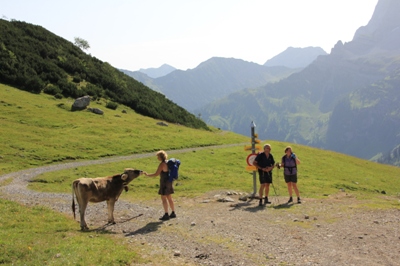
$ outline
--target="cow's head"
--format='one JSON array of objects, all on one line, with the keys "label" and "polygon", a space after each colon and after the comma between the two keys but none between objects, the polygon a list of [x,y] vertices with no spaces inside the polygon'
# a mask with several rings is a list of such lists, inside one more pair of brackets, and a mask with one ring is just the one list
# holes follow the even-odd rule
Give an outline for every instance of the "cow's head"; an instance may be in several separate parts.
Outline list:
[{"label": "cow's head", "polygon": [[125,167],[124,172],[121,176],[121,178],[124,182],[125,186],[126,185],[132,181],[134,179],[143,174],[143,171],[139,170],[136,170],[132,168],[126,168]]}]

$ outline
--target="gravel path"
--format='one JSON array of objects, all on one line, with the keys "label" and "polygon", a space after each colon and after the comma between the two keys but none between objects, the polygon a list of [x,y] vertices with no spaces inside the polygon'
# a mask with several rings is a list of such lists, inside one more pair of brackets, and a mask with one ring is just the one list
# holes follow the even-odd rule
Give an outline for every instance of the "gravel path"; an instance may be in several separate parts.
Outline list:
[{"label": "gravel path", "polygon": [[[106,203],[90,204],[87,210],[87,222],[93,233],[99,230],[111,232],[128,243],[136,246],[139,254],[150,262],[145,265],[162,265],[153,261],[165,262],[169,265],[355,265],[400,265],[400,209],[370,211],[360,208],[357,200],[343,191],[322,200],[303,198],[303,204],[286,205],[287,195],[272,197],[272,204],[264,207],[258,207],[258,200],[239,201],[244,193],[229,191],[212,191],[200,197],[192,199],[177,198],[176,203],[177,218],[164,222],[157,220],[162,214],[161,202],[157,194],[153,201],[126,202],[122,197],[116,204],[114,213],[117,223],[113,225],[107,225]],[[154,156],[154,153],[144,154],[48,166],[25,170],[0,176],[0,181],[13,178],[9,185],[0,187],[0,196],[5,199],[16,201],[28,206],[43,205],[72,217],[71,208],[72,194],[40,193],[26,189],[30,179],[42,173],[92,164],[100,164],[124,160]],[[169,154],[194,150],[168,151]]]}]

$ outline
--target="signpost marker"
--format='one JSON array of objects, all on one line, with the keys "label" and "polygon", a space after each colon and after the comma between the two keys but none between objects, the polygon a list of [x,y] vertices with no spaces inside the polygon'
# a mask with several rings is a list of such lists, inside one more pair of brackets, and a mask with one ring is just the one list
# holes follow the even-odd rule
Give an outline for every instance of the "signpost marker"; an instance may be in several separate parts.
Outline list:
[{"label": "signpost marker", "polygon": [[[257,139],[256,139],[258,136],[258,134],[255,134],[255,129],[256,125],[253,120],[251,123],[251,138],[252,154],[256,155],[256,149],[255,144],[261,142]],[[253,173],[253,199],[256,194],[257,186],[257,181],[256,170],[254,166]]]}]

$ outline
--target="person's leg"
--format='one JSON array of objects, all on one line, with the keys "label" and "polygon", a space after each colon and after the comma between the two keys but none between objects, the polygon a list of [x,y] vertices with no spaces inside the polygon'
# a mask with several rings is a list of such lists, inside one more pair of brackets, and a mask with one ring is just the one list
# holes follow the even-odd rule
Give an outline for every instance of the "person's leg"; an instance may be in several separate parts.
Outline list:
[{"label": "person's leg", "polygon": [[161,197],[163,208],[165,213],[168,213],[168,206],[167,195],[161,195]]},{"label": "person's leg", "polygon": [[261,206],[262,204],[263,190],[264,192],[265,182],[264,184],[260,184],[259,193],[259,205]]},{"label": "person's leg", "polygon": [[[166,196],[169,206],[172,212],[175,212],[174,206],[174,202],[172,198],[172,194],[170,194]],[[167,209],[168,211],[168,208]]]},{"label": "person's leg", "polygon": [[266,183],[265,186],[265,196],[268,197],[269,193],[270,183]]},{"label": "person's leg", "polygon": [[294,190],[297,197],[300,197],[300,194],[296,183],[292,183],[293,189]]},{"label": "person's leg", "polygon": [[167,196],[165,195],[161,195],[162,204],[164,209],[164,216],[161,217],[160,220],[167,220],[169,219],[168,210],[168,205]]},{"label": "person's leg", "polygon": [[293,187],[294,190],[298,200],[298,203],[301,203],[300,195],[299,191],[297,187],[297,184],[296,183],[292,183]]},{"label": "person's leg", "polygon": [[288,203],[292,202],[293,201],[292,196],[292,192],[293,194],[292,189],[292,182],[287,182],[288,192],[290,197]]},{"label": "person's leg", "polygon": [[265,184],[260,184],[259,193],[259,198],[262,199],[264,190],[265,188]]},{"label": "person's leg", "polygon": [[287,184],[289,196],[292,197],[292,192],[293,194],[292,189],[292,182],[288,182]]},{"label": "person's leg", "polygon": [[268,204],[272,203],[268,200],[269,193],[270,183],[266,183],[265,186],[265,202],[263,203]]}]

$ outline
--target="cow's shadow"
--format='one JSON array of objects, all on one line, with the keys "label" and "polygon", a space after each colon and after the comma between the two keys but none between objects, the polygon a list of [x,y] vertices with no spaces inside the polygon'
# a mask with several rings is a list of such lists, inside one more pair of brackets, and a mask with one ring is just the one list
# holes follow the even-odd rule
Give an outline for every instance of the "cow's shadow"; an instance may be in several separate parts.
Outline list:
[{"label": "cow's shadow", "polygon": [[158,222],[151,222],[146,225],[145,226],[134,231],[129,233],[125,234],[126,237],[130,236],[139,235],[139,234],[141,235],[148,234],[152,232],[157,231],[159,228],[163,223],[162,221]]},{"label": "cow's shadow", "polygon": [[105,233],[114,234],[116,233],[109,230],[107,230],[107,228],[114,225],[118,223],[118,224],[127,222],[132,220],[133,219],[137,218],[143,215],[144,214],[139,214],[139,215],[126,219],[120,221],[116,223],[107,223],[100,227],[88,230],[84,230],[83,232],[98,232]]}]

